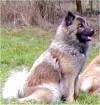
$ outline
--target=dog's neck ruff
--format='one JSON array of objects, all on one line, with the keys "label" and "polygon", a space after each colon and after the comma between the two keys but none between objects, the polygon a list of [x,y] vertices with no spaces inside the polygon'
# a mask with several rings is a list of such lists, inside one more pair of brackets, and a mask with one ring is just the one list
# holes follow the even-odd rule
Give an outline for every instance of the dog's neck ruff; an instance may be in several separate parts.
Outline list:
[{"label": "dog's neck ruff", "polygon": [[[61,52],[66,54],[68,54],[68,53],[73,55],[74,56],[85,56],[85,54],[84,53],[80,53],[80,49],[81,51],[80,46],[78,46],[77,42],[75,46],[74,44],[72,45],[67,44],[62,41],[63,42],[59,41],[61,42],[53,41],[50,46],[50,50],[51,48],[56,49],[57,49]],[[62,52],[62,51],[63,51],[64,52]]]},{"label": "dog's neck ruff", "polygon": [[[59,42],[53,41],[50,46],[49,49],[50,53],[51,51],[55,50],[61,53],[61,55],[70,56],[72,56],[75,61],[77,61],[78,65],[76,65],[75,64],[75,69],[76,67],[79,71],[81,68],[81,66],[78,66],[81,65],[79,64],[84,65],[85,60],[86,58],[85,54],[81,53],[80,52],[79,50],[74,47],[68,46],[70,45],[63,43],[65,42]],[[52,50],[52,49],[53,49],[54,50]],[[82,61],[81,62],[81,60],[82,60]]]},{"label": "dog's neck ruff", "polygon": [[[58,49],[61,49],[62,51],[65,51],[71,53],[72,52],[73,55],[76,55],[76,53],[78,54],[79,53],[79,54],[81,53],[82,54],[86,56],[86,53],[88,49],[88,43],[82,43],[77,40],[68,40],[68,41],[65,41],[65,40],[56,40],[56,39],[51,43],[51,46],[54,46],[54,48],[58,48]],[[70,52],[70,51],[72,51]]]}]

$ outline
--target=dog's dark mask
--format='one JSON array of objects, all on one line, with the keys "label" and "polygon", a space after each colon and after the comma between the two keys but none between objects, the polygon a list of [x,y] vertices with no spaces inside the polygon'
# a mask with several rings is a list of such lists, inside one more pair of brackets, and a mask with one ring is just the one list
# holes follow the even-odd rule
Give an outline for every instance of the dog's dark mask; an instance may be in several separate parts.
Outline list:
[{"label": "dog's dark mask", "polygon": [[91,41],[91,37],[94,33],[94,31],[89,28],[84,28],[83,30],[79,29],[78,30],[77,34],[76,35],[80,42],[85,43],[88,41]]},{"label": "dog's dark mask", "polygon": [[88,41],[91,41],[91,37],[93,36],[94,32],[94,30],[88,26],[87,25],[85,22],[86,21],[82,19],[84,18],[79,17],[81,18],[77,18],[77,19],[79,22],[76,35],[80,42],[85,43]]}]

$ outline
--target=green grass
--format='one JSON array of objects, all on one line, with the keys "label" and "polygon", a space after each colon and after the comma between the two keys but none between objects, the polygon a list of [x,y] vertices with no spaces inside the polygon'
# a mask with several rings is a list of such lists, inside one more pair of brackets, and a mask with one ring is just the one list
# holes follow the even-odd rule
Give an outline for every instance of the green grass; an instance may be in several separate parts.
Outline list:
[{"label": "green grass", "polygon": [[[25,66],[30,68],[32,65],[34,61],[47,47],[49,43],[51,38],[50,33],[51,35],[51,31],[46,31],[36,27],[31,28],[31,27],[29,28],[23,28],[22,30],[18,29],[2,28],[0,29],[1,33],[0,40],[0,59],[0,79],[1,87],[0,85],[1,89],[3,85],[6,77],[7,77],[10,72],[16,69],[21,70],[22,67]],[[99,96],[95,96],[84,93],[80,93],[76,101],[72,103],[69,103],[59,102],[53,105],[66,105],[64,104],[71,105],[100,105],[100,98]],[[41,105],[40,103],[36,103],[32,102],[22,103],[22,104],[15,100],[11,101],[12,102],[7,102],[1,98],[0,101],[0,105],[35,105]],[[97,47],[94,44],[90,49],[88,55],[87,62],[89,62],[97,55],[99,51]]]}]

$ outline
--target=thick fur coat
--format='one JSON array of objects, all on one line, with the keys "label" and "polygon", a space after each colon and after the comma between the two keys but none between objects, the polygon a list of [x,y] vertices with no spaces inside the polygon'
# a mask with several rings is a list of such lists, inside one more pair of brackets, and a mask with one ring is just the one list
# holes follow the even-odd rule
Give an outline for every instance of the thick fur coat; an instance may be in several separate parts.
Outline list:
[{"label": "thick fur coat", "polygon": [[[68,13],[58,28],[55,36],[54,39],[48,48],[34,63],[29,73],[20,73],[16,75],[17,74],[12,75],[7,81],[4,88],[3,95],[4,98],[13,98],[11,97],[17,98],[21,101],[25,101],[32,100],[45,102],[50,103],[61,100],[62,96],[64,100],[73,101],[76,89],[77,79],[80,72],[84,64],[86,57],[86,53],[88,48],[88,44],[90,40],[90,39],[94,32],[93,31],[88,25],[87,27],[86,21],[84,18],[78,15],[73,14],[70,12],[68,12]],[[11,92],[8,91],[12,91],[11,94],[7,94]],[[20,78],[19,75],[19,74],[20,74]]]}]

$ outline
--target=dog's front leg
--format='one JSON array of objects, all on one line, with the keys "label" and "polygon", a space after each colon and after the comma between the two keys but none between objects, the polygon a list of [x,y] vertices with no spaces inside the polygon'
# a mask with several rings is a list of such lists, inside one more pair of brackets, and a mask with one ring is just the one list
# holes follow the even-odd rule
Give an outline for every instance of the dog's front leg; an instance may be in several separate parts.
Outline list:
[{"label": "dog's front leg", "polygon": [[75,87],[75,74],[68,74],[65,78],[65,84],[67,85],[67,89],[69,89],[65,91],[69,91],[66,93],[68,93],[66,98],[66,102],[67,101],[71,102],[74,101],[74,93],[75,89],[74,91]]},{"label": "dog's front leg", "polygon": [[65,74],[61,82],[61,86],[62,88],[61,87],[62,94],[64,99],[62,99],[70,102],[74,101],[74,98],[76,86],[76,81],[77,73],[73,72],[69,72],[69,74],[67,71],[67,74]]},{"label": "dog's front leg", "polygon": [[74,84],[75,80],[73,76],[68,74],[67,75],[63,77],[60,83],[60,87],[62,95],[62,99],[63,101],[67,101],[72,102],[74,99]]}]

